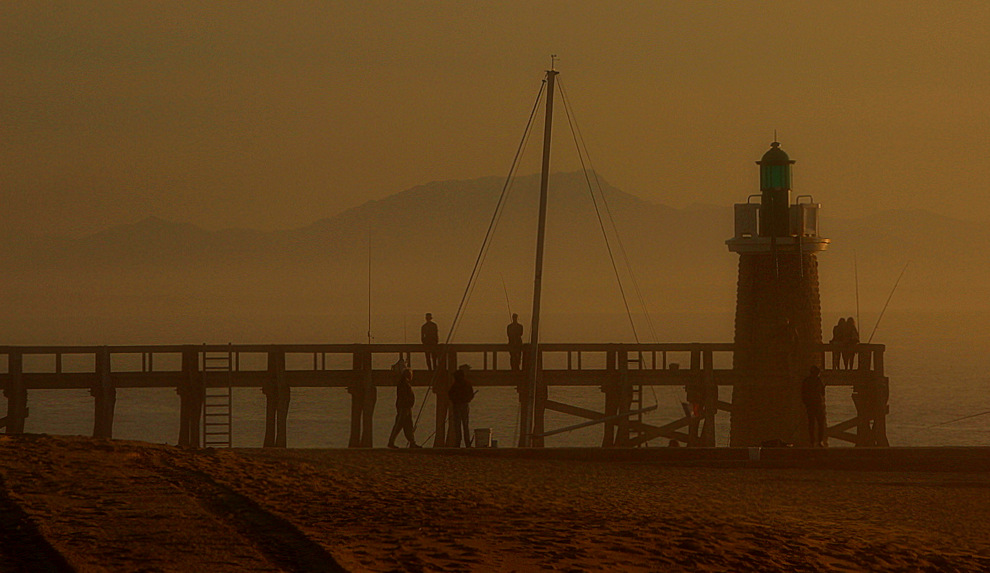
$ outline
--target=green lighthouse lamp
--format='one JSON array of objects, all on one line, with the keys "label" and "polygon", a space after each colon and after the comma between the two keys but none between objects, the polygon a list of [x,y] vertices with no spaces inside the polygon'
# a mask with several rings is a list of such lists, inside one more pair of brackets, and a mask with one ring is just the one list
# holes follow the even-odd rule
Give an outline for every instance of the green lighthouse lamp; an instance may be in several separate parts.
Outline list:
[{"label": "green lighthouse lamp", "polygon": [[789,235],[789,213],[791,182],[791,165],[795,163],[780,147],[779,142],[773,141],[770,148],[757,163],[760,167],[761,209],[761,222],[759,236],[785,237]]}]

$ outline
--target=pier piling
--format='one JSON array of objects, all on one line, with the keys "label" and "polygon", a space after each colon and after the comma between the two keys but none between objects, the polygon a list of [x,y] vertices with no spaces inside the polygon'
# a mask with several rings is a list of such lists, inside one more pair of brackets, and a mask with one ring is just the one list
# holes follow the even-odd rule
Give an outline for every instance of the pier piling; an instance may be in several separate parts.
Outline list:
[{"label": "pier piling", "polygon": [[95,399],[94,423],[93,438],[112,439],[113,425],[116,397],[116,390],[111,372],[110,353],[108,347],[102,345],[96,353],[95,364],[97,379],[90,392]]}]

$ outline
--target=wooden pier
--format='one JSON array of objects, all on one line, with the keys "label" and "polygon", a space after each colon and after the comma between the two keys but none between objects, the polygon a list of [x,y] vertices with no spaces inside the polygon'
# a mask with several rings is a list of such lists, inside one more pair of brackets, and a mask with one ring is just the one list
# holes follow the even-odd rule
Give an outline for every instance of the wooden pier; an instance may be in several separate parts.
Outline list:
[{"label": "wooden pier", "polygon": [[[178,445],[192,447],[230,445],[232,410],[230,388],[258,388],[266,395],[266,429],[263,447],[286,447],[286,418],[292,388],[338,388],[347,390],[351,404],[350,447],[371,447],[378,387],[394,387],[397,375],[390,368],[400,355],[416,370],[413,386],[432,388],[436,423],[433,446],[442,447],[447,443],[448,389],[451,371],[462,362],[472,365],[470,380],[475,387],[516,387],[521,402],[528,399],[525,370],[511,371],[508,344],[455,344],[444,346],[437,373],[425,371],[424,346],[408,344],[305,345],[18,346],[0,346],[0,385],[7,400],[7,414],[0,422],[8,434],[22,433],[28,413],[28,390],[88,389],[94,398],[94,437],[112,438],[116,389],[135,388],[172,388],[180,395]],[[609,344],[540,344],[539,346],[540,385],[536,393],[532,446],[543,446],[543,437],[554,432],[544,427],[544,413],[549,410],[603,426],[602,447],[636,447],[653,440],[674,440],[692,446],[715,446],[715,416],[732,410],[732,403],[720,399],[718,389],[735,385],[736,373],[732,368],[733,343]],[[835,347],[825,343],[818,348],[827,386],[848,387],[858,415],[828,427],[828,437],[864,446],[886,446],[888,381],[884,373],[884,345],[862,343],[856,347],[856,368],[847,370],[828,369]],[[687,392],[683,415],[659,426],[643,422],[643,388],[653,386],[683,387]],[[601,412],[549,399],[548,387],[598,387],[604,395]],[[389,403],[383,416],[390,422],[394,411]]]}]

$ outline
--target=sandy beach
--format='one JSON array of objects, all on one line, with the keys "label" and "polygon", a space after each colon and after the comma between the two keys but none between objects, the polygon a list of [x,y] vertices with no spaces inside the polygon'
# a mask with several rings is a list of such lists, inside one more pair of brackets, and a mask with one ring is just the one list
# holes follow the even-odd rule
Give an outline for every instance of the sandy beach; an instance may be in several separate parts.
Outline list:
[{"label": "sandy beach", "polygon": [[948,449],[944,462],[921,472],[917,464],[879,457],[877,463],[847,462],[837,450],[805,462],[708,461],[685,454],[639,455],[635,452],[459,452],[367,450],[186,450],[168,446],[82,438],[29,435],[0,437],[0,571],[663,571],[856,571],[867,570],[990,571],[990,477],[985,463],[965,464]]}]

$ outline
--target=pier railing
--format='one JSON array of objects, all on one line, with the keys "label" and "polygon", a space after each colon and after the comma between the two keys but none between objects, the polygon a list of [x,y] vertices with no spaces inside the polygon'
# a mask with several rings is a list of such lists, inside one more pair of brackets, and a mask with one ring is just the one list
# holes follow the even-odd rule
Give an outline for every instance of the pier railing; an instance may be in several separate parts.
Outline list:
[{"label": "pier railing", "polygon": [[[0,384],[7,399],[7,414],[0,422],[8,433],[22,433],[28,413],[27,390],[42,390],[88,389],[95,399],[94,437],[111,437],[117,388],[175,388],[181,399],[179,444],[200,446],[205,395],[215,388],[261,388],[268,400],[265,446],[285,446],[285,424],[291,387],[347,388],[352,402],[351,446],[371,446],[375,387],[395,386],[394,364],[401,358],[417,372],[412,385],[431,388],[436,396],[436,445],[445,445],[447,408],[446,390],[450,382],[449,373],[459,364],[470,364],[473,385],[515,387],[522,397],[527,390],[524,370],[511,370],[510,354],[521,351],[506,344],[453,344],[430,349],[420,344],[315,344],[281,345],[218,345],[36,346],[0,346]],[[714,445],[714,420],[718,412],[731,412],[732,404],[719,398],[718,387],[732,387],[738,379],[732,364],[733,343],[616,344],[612,343],[549,343],[540,345],[541,384],[535,434],[543,433],[543,410],[554,410],[604,425],[603,446],[638,446],[656,438],[677,439],[693,445]],[[829,436],[862,445],[885,445],[887,382],[884,372],[884,345],[862,343],[852,348],[825,344],[819,347],[826,385],[852,387],[858,416],[829,427]],[[683,417],[661,426],[651,426],[628,414],[636,408],[637,390],[645,386],[684,386],[687,394]],[[547,386],[598,386],[605,395],[604,413],[552,401],[546,395]],[[425,351],[439,352],[440,366],[434,374],[427,371]],[[221,357],[224,368],[206,366]]]}]

